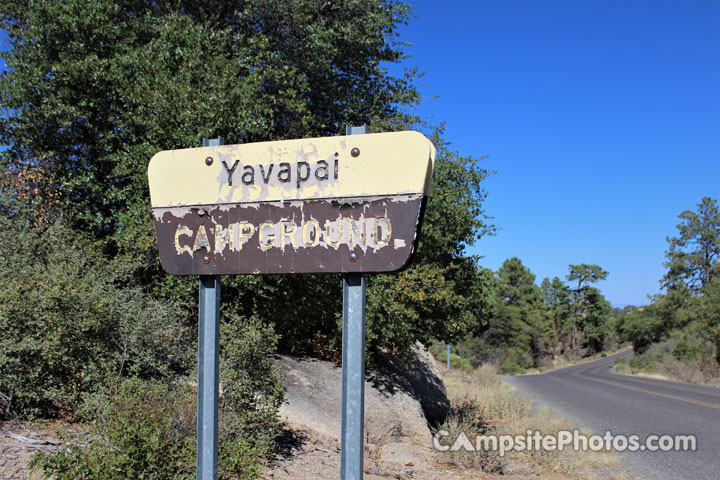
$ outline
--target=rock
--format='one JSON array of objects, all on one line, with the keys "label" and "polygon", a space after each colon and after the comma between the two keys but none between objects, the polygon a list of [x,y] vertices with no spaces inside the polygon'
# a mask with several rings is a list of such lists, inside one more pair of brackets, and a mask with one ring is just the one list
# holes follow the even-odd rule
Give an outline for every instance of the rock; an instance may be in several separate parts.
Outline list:
[{"label": "rock", "polygon": [[450,412],[450,405],[445,387],[441,379],[435,360],[430,352],[425,349],[423,345],[418,342],[415,346],[416,361],[409,364],[391,356],[385,356],[384,361],[380,368],[379,375],[375,375],[375,380],[385,384],[395,390],[399,389],[410,395],[418,401],[429,424],[435,426],[441,425]]},{"label": "rock", "polygon": [[[432,357],[421,345],[416,348],[418,361],[409,366],[388,357],[377,371],[365,377],[365,436],[368,450],[378,452],[380,460],[404,465],[411,463],[418,465],[424,463],[432,454],[432,440],[429,423],[441,422],[449,410],[449,402]],[[339,441],[340,437],[342,369],[331,362],[280,356],[277,360],[286,376],[284,385],[286,389],[285,401],[280,408],[280,416],[291,426],[298,429],[309,430]]]},{"label": "rock", "polygon": [[410,443],[396,443],[388,443],[382,447],[379,453],[380,460],[406,466],[411,466],[426,467],[429,465],[426,447],[417,445]]}]

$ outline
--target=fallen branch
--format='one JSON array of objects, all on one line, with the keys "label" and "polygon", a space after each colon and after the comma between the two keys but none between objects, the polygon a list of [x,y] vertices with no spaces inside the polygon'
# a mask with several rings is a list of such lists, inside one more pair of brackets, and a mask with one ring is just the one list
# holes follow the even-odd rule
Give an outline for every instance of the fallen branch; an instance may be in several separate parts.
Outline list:
[{"label": "fallen branch", "polygon": [[11,433],[13,432],[5,431],[4,435],[11,438],[26,444],[33,445],[52,445],[57,446],[62,444],[62,442],[58,440],[51,439],[43,440],[34,439]]}]

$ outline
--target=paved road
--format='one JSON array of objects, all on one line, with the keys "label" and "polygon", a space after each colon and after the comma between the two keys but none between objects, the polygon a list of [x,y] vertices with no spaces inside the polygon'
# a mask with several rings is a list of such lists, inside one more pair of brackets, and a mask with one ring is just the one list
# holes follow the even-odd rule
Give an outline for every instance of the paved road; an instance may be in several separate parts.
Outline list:
[{"label": "paved road", "polygon": [[531,398],[536,406],[548,408],[562,414],[579,426],[600,435],[608,431],[615,435],[639,435],[643,444],[647,435],[696,435],[698,450],[682,452],[641,451],[621,453],[621,464],[629,469],[631,474],[643,479],[684,479],[699,480],[720,478],[720,389],[711,387],[664,381],[618,374],[612,371],[613,359],[632,356],[632,351],[626,351],[600,360],[556,370],[539,375],[503,377],[506,381]]}]

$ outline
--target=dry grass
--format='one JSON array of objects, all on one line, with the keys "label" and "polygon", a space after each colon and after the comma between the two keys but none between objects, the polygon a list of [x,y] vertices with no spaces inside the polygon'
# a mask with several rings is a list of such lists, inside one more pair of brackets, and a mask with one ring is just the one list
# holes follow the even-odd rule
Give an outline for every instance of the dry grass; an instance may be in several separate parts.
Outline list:
[{"label": "dry grass", "polygon": [[697,360],[683,361],[678,360],[669,355],[658,362],[648,361],[642,362],[632,359],[619,359],[614,362],[613,368],[616,372],[631,375],[635,375],[650,378],[703,385],[720,386],[720,375],[718,365],[714,358],[706,358]]},{"label": "dry grass", "polygon": [[[476,435],[497,434],[524,435],[529,430],[552,435],[560,430],[572,430],[577,428],[566,419],[551,415],[546,411],[533,411],[529,406],[528,400],[513,392],[510,387],[499,379],[493,366],[484,365],[471,373],[455,370],[440,369],[453,410],[452,414],[441,428],[449,433],[442,442],[450,446],[462,431],[473,442]],[[438,452],[438,460],[473,475],[483,472],[483,478],[512,478],[516,475],[522,478],[534,474],[544,479],[562,479],[625,478],[614,474],[613,467],[617,465],[617,459],[609,453],[584,452],[567,449],[560,451],[549,451],[543,450],[516,452],[507,452],[502,457],[496,452],[483,450],[479,451],[467,451],[463,449],[456,451]],[[581,432],[588,435],[592,432]]]}]

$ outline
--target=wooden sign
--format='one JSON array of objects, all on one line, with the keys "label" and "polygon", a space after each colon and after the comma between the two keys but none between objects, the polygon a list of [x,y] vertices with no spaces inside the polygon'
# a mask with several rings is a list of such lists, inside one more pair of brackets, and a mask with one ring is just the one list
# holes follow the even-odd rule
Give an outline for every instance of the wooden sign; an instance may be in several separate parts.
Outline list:
[{"label": "wooden sign", "polygon": [[160,152],[151,159],[148,169],[151,201],[162,266],[167,273],[182,275],[350,272],[382,272],[399,270],[408,263],[416,247],[418,230],[431,180],[435,151],[431,142],[420,133],[407,131],[386,133],[316,138],[186,149]]}]

